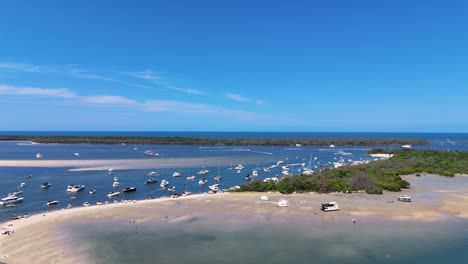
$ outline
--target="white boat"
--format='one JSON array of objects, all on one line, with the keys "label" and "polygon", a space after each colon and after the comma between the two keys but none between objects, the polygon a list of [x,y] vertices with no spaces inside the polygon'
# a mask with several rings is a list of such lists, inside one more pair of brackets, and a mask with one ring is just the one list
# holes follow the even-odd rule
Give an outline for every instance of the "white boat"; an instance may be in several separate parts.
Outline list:
[{"label": "white boat", "polygon": [[261,201],[269,201],[269,197],[264,195],[263,194],[260,198]]},{"label": "white boat", "polygon": [[96,193],[96,190],[92,189],[94,190],[89,191],[89,194],[92,195]]},{"label": "white boat", "polygon": [[121,193],[119,192],[109,192],[107,195],[108,198],[115,197],[113,196],[117,196]]},{"label": "white boat", "polygon": [[77,151],[76,153],[75,151],[74,156],[80,156],[80,155]]},{"label": "white boat", "polygon": [[96,205],[103,205],[103,202],[99,201],[98,202],[97,200]]},{"label": "white boat", "polygon": [[188,175],[187,180],[193,180],[197,177],[195,176],[191,175],[193,176],[189,176]]},{"label": "white boat", "polygon": [[220,176],[215,176],[214,179],[215,181],[219,181],[223,178]]},{"label": "white boat", "polygon": [[174,192],[175,191],[175,187],[173,186],[169,187],[167,190],[170,192]]},{"label": "white boat", "polygon": [[148,156],[155,156],[154,152],[151,150],[147,150],[143,152],[145,153],[144,154]]},{"label": "white boat", "polygon": [[114,177],[114,181],[118,181],[119,180],[118,177]]},{"label": "white boat", "polygon": [[236,171],[238,175],[239,174],[241,173],[241,170],[238,170]]},{"label": "white boat", "polygon": [[411,196],[405,195],[401,195],[403,196],[398,197],[398,201],[405,202],[411,202]]},{"label": "white boat", "polygon": [[59,203],[57,200],[50,200],[48,201],[47,201],[45,205],[47,206],[56,205]]},{"label": "white boat", "polygon": [[258,172],[258,170],[253,170],[252,172],[252,176],[255,177],[259,175]]},{"label": "white boat", "polygon": [[244,177],[245,180],[249,180],[253,177],[252,176],[248,174]]},{"label": "white boat", "polygon": [[170,183],[166,180],[162,180],[162,183],[161,181],[160,185],[163,189],[165,187]]},{"label": "white boat", "polygon": [[201,185],[203,185],[207,183],[207,179],[203,178],[201,179],[200,179],[198,183]]},{"label": "white boat", "polygon": [[22,188],[26,186],[26,183],[22,182],[21,184],[20,182],[20,187]]},{"label": "white boat", "polygon": [[117,187],[121,184],[117,181],[114,181],[112,186],[115,187]]},{"label": "white boat", "polygon": [[340,210],[339,206],[337,202],[327,202],[329,203],[325,203],[321,205],[321,210],[325,212],[332,211],[336,211]]},{"label": "white boat", "polygon": [[276,167],[277,167],[285,163],[283,162],[285,161],[280,160],[278,162],[277,160]]},{"label": "white boat", "polygon": [[219,190],[219,184],[212,184],[214,185],[210,185],[209,188],[210,190],[214,192],[218,192]]},{"label": "white boat", "polygon": [[328,146],[331,148],[335,148],[335,145],[332,144]]},{"label": "white boat", "polygon": [[19,190],[8,194],[9,196],[13,196],[20,195],[24,192],[21,190]]},{"label": "white boat", "polygon": [[152,171],[148,173],[147,176],[155,176],[159,175],[156,171]]},{"label": "white boat", "polygon": [[182,174],[178,172],[174,172],[172,176],[175,177],[180,177],[181,175]]},{"label": "white boat", "polygon": [[44,189],[49,188],[51,185],[51,183],[47,182],[45,182],[41,184],[41,188]]},{"label": "white boat", "polygon": [[197,173],[197,174],[202,175],[208,174],[209,172],[210,171],[206,169],[202,169],[202,170]]},{"label": "white boat", "polygon": [[268,168],[263,168],[263,171],[266,172],[270,172],[270,169]]},{"label": "white boat", "polygon": [[71,209],[72,207],[71,203],[70,205],[69,203],[67,206],[67,209]]},{"label": "white boat", "polygon": [[278,207],[287,207],[288,205],[288,200],[284,199],[280,199],[278,203],[277,204]]},{"label": "white boat", "polygon": [[24,198],[22,197],[18,197],[15,195],[8,195],[8,196],[1,199],[0,201],[0,205],[9,205],[18,203],[23,202]]},{"label": "white boat", "polygon": [[401,146],[402,149],[407,150],[411,150],[412,148],[412,146],[410,145],[405,145]]},{"label": "white boat", "polygon": [[42,159],[43,157],[44,156],[40,153],[37,153],[36,156],[37,159]]},{"label": "white boat", "polygon": [[84,201],[83,206],[87,206],[86,207],[90,205],[89,202],[85,202]]},{"label": "white boat", "polygon": [[284,175],[289,175],[289,173],[290,175],[289,170],[283,170],[282,173]]},{"label": "white boat", "polygon": [[67,190],[65,191],[70,192],[77,192],[82,191],[85,187],[85,185],[68,185]]},{"label": "white boat", "polygon": [[239,164],[239,165],[234,168],[234,169],[239,170],[245,169],[243,168],[245,167],[241,164]]}]

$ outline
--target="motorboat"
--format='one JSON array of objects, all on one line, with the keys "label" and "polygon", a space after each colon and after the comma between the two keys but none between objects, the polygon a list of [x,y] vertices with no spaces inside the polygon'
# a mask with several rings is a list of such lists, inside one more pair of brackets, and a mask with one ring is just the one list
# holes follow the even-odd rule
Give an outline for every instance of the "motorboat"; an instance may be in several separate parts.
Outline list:
[{"label": "motorboat", "polygon": [[123,189],[122,188],[121,193],[134,192],[136,191],[136,187],[128,187]]},{"label": "motorboat", "polygon": [[175,190],[175,186],[172,186],[167,189],[169,192],[174,192]]},{"label": "motorboat", "polygon": [[57,200],[50,200],[48,201],[47,201],[45,205],[47,206],[56,205],[59,203]]},{"label": "motorboat", "polygon": [[74,155],[75,156],[77,157],[81,155],[77,152],[75,152]]},{"label": "motorboat", "polygon": [[20,195],[24,192],[21,190],[19,190],[8,194],[10,197],[10,195],[12,196],[15,195],[13,196]]},{"label": "motorboat", "polygon": [[195,176],[191,175],[193,176],[189,176],[185,179],[189,180],[193,180],[197,177]]},{"label": "motorboat", "polygon": [[42,159],[43,157],[44,156],[40,153],[37,153],[36,156],[37,159]]},{"label": "motorboat", "polygon": [[87,207],[90,206],[89,202],[85,202],[84,201],[83,206]]},{"label": "motorboat", "polygon": [[155,153],[151,150],[146,150],[145,152],[144,150],[144,154],[148,156],[155,156]]},{"label": "motorboat", "polygon": [[85,185],[68,185],[67,190],[65,191],[70,192],[77,192],[82,191],[85,187]]},{"label": "motorboat", "polygon": [[239,174],[241,173],[241,170],[237,170],[236,173]]},{"label": "motorboat", "polygon": [[325,212],[332,211],[336,211],[340,210],[339,206],[337,202],[327,202],[329,203],[325,203],[321,205],[321,210]]},{"label": "motorboat", "polygon": [[25,182],[21,182],[20,184],[20,188],[22,188],[26,186],[26,183]]},{"label": "motorboat", "polygon": [[288,205],[288,200],[284,199],[280,199],[278,203],[277,204],[278,207],[287,207]]},{"label": "motorboat", "polygon": [[284,175],[289,175],[289,173],[290,175],[289,170],[283,170],[282,173]]},{"label": "motorboat", "polygon": [[92,189],[94,190],[89,191],[89,194],[92,195],[96,193],[96,190]]},{"label": "motorboat", "polygon": [[398,201],[405,202],[411,202],[411,196],[405,195],[401,195],[403,196],[398,197]]},{"label": "motorboat", "polygon": [[112,186],[115,187],[117,187],[121,184],[117,181],[114,181]]},{"label": "motorboat", "polygon": [[72,207],[71,203],[70,205],[69,203],[66,208],[69,209],[73,208]]},{"label": "motorboat", "polygon": [[152,171],[148,173],[147,176],[156,176],[160,174],[155,171]]},{"label": "motorboat", "polygon": [[103,205],[103,202],[99,201],[98,202],[97,200],[96,205]]},{"label": "motorboat", "polygon": [[260,175],[258,173],[258,170],[253,170],[252,172],[252,176],[256,177],[256,176]]},{"label": "motorboat", "polygon": [[270,169],[268,168],[263,168],[263,171],[266,172],[270,172]]},{"label": "motorboat", "polygon": [[331,144],[328,146],[331,148],[335,148],[335,145]]},{"label": "motorboat", "polygon": [[118,177],[114,177],[114,181],[118,181],[119,180]]},{"label": "motorboat", "polygon": [[214,179],[215,181],[219,181],[223,178],[220,176],[215,176]]},{"label": "motorboat", "polygon": [[244,177],[245,180],[249,180],[253,177],[249,174],[248,174]]},{"label": "motorboat", "polygon": [[159,185],[163,188],[166,187],[169,183],[167,180],[162,180],[161,184]]},{"label": "motorboat", "polygon": [[198,183],[201,185],[203,185],[207,183],[207,179],[203,178],[201,179],[200,179]]},{"label": "motorboat", "polygon": [[411,150],[412,148],[412,146],[410,145],[405,145],[401,146],[402,149],[407,150]]},{"label": "motorboat", "polygon": [[6,206],[18,203],[23,202],[24,198],[22,197],[18,197],[15,195],[8,195],[8,196],[1,199],[0,201],[0,205],[4,205]]},{"label": "motorboat", "polygon": [[153,178],[151,178],[147,180],[146,179],[145,184],[153,184],[157,182],[157,180]]},{"label": "motorboat", "polygon": [[113,198],[111,197],[117,196],[121,193],[119,192],[109,192],[107,195],[108,198]]},{"label": "motorboat", "polygon": [[234,169],[239,170],[245,169],[243,168],[245,167],[241,164],[239,164],[239,165],[234,168]]},{"label": "motorboat", "polygon": [[276,162],[276,167],[280,166],[280,165],[284,164],[284,161],[282,160],[280,160]]},{"label": "motorboat", "polygon": [[175,177],[180,177],[181,175],[182,174],[178,172],[174,172],[172,176]]},{"label": "motorboat", "polygon": [[264,195],[263,194],[260,198],[261,201],[269,201],[269,197]]},{"label": "motorboat", "polygon": [[204,175],[209,173],[209,170],[205,169],[203,169],[197,173],[200,175]]},{"label": "motorboat", "polygon": [[210,190],[214,192],[218,192],[219,190],[219,184],[212,184],[214,185],[210,185],[209,188]]},{"label": "motorboat", "polygon": [[47,182],[45,182],[41,184],[41,188],[44,189],[46,189],[50,187],[51,185],[51,183]]}]

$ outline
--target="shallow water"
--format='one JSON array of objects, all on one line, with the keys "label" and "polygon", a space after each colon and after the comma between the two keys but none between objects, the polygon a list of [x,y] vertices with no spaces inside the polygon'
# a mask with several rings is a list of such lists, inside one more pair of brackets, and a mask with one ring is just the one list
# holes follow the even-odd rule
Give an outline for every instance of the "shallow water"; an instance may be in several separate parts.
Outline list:
[{"label": "shallow water", "polygon": [[110,225],[105,223],[77,224],[70,227],[74,234],[72,244],[78,247],[87,246],[80,252],[88,257],[92,263],[266,263],[464,263],[468,257],[468,222],[420,223],[404,223],[392,222],[347,224],[335,223],[292,226],[283,226],[276,224],[258,224],[246,221],[245,226],[229,228],[205,219],[193,219],[182,223],[122,223]]}]

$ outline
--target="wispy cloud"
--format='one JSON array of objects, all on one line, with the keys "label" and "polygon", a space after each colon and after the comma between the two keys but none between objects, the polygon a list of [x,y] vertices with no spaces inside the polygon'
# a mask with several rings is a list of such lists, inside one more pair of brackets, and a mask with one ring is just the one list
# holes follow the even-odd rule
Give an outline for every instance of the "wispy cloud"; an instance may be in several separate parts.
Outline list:
[{"label": "wispy cloud", "polygon": [[137,101],[124,97],[120,96],[110,95],[100,95],[96,96],[80,96],[78,99],[85,103],[96,104],[117,105],[126,105],[137,104]]},{"label": "wispy cloud", "polygon": [[250,98],[242,96],[242,95],[234,93],[226,93],[226,98],[227,98],[234,101],[246,103],[255,103],[256,105],[260,105],[264,104],[264,102],[263,100],[255,99]]},{"label": "wispy cloud", "polygon": [[2,84],[0,84],[0,94],[7,95],[15,95],[32,96],[55,97],[68,99],[76,97],[75,93],[67,88],[53,88],[55,89],[47,88],[25,87],[20,87]]}]

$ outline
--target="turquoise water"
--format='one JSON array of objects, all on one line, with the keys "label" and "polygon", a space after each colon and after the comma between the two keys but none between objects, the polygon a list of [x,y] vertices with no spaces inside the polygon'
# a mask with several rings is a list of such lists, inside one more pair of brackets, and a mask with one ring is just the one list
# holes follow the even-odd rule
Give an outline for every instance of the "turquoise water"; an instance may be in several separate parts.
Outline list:
[{"label": "turquoise water", "polygon": [[73,226],[75,243],[79,247],[86,244],[86,250],[81,251],[94,263],[414,263],[465,263],[468,258],[468,222],[430,223],[405,223],[391,222],[347,224],[339,223],[316,224],[291,227],[272,224],[265,225],[246,223],[246,226],[227,229],[222,224],[210,223],[200,220],[193,220],[183,223],[150,223],[145,224],[133,223],[123,223],[110,225],[103,223],[90,225],[81,224]]}]

